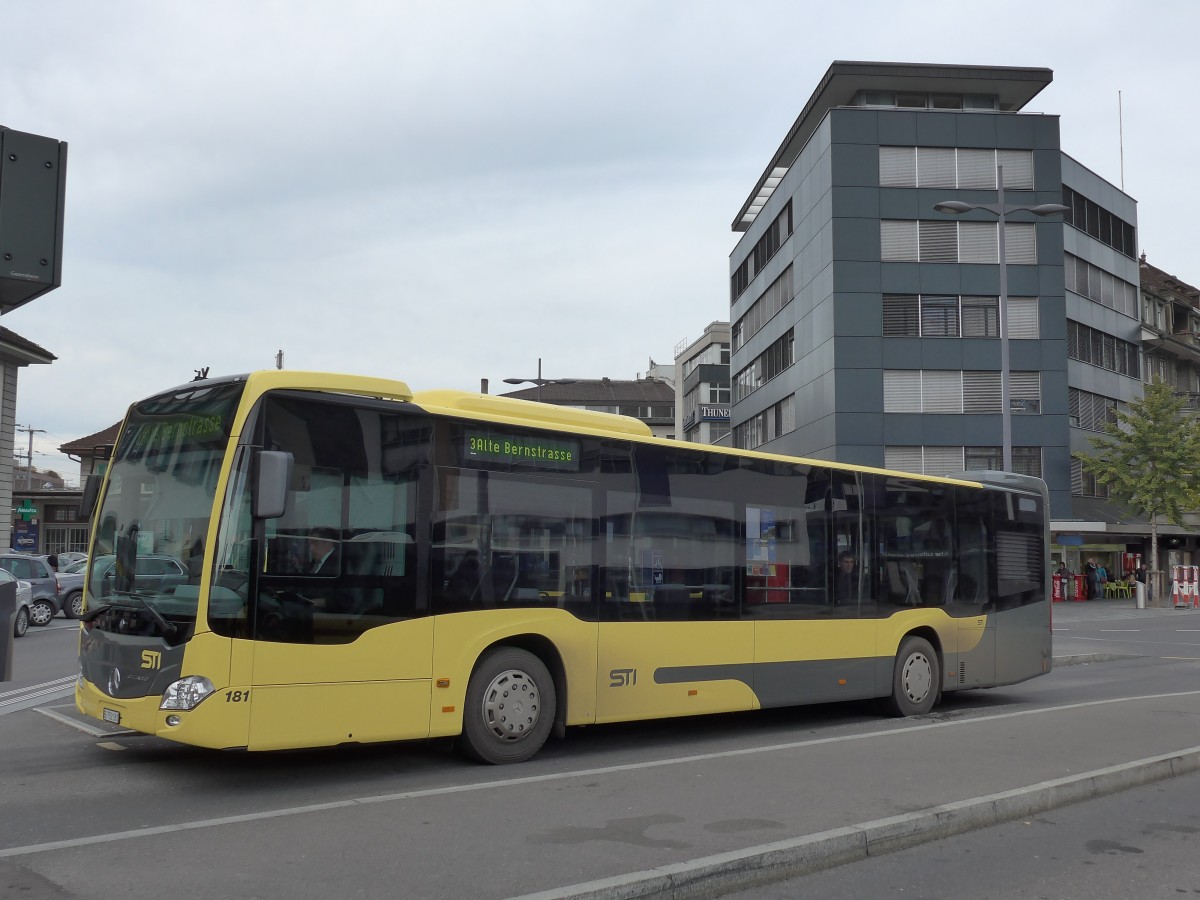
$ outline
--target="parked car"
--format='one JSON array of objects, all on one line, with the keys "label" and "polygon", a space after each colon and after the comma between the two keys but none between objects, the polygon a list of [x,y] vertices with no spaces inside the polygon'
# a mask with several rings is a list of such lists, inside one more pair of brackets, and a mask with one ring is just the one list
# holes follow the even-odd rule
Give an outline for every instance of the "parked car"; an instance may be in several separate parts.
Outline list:
[{"label": "parked car", "polygon": [[83,591],[87,560],[71,565],[67,570],[56,573],[59,601],[65,618],[78,618],[82,615],[84,603]]},{"label": "parked car", "polygon": [[65,551],[57,554],[59,571],[63,571],[67,566],[82,562],[86,562],[87,554],[79,551]]},{"label": "parked car", "polygon": [[0,554],[0,569],[6,570],[18,579],[27,581],[31,584],[32,594],[30,606],[30,623],[37,626],[44,626],[48,624],[60,608],[58,585],[54,572],[45,557],[32,556],[15,553]]},{"label": "parked car", "polygon": [[[136,590],[166,593],[173,591],[176,586],[186,583],[189,574],[183,564],[172,556],[137,556],[135,567],[135,586]],[[116,566],[116,556],[106,555],[97,558],[92,564],[92,593],[96,596],[108,596],[112,591]]]},{"label": "parked car", "polygon": [[16,595],[16,614],[14,620],[14,637],[21,637],[25,635],[30,623],[30,604],[32,589],[28,582],[16,579],[11,573],[4,569],[0,569],[0,584],[15,582],[17,586]]}]

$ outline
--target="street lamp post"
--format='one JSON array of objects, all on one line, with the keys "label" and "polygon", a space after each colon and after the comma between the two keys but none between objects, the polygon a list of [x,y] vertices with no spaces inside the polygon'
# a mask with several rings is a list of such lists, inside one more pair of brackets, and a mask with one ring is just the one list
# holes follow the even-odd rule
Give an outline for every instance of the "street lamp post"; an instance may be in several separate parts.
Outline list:
[{"label": "street lamp post", "polygon": [[518,385],[528,383],[537,385],[537,402],[542,402],[542,389],[543,385],[552,384],[570,384],[574,383],[574,379],[553,379],[543,378],[542,373],[542,360],[539,356],[537,374],[537,378],[504,378],[506,384]]},{"label": "street lamp post", "polygon": [[1005,472],[1012,472],[1012,451],[1009,350],[1008,337],[1008,302],[1005,222],[1008,214],[1020,211],[1027,211],[1041,217],[1066,212],[1068,208],[1061,204],[1050,203],[1035,206],[1021,205],[1006,205],[1004,198],[1003,165],[997,165],[997,204],[971,203],[954,200],[942,201],[933,205],[935,211],[956,215],[976,210],[985,210],[998,216],[998,253],[999,277],[998,322],[1001,346],[1002,465]]}]

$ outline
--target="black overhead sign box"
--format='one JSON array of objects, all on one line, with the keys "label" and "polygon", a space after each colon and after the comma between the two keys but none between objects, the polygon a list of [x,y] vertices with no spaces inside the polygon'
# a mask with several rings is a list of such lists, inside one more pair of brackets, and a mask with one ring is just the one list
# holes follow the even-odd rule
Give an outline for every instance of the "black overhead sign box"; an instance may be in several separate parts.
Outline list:
[{"label": "black overhead sign box", "polygon": [[61,274],[67,144],[53,139],[0,127],[0,314],[6,313],[61,285]]}]

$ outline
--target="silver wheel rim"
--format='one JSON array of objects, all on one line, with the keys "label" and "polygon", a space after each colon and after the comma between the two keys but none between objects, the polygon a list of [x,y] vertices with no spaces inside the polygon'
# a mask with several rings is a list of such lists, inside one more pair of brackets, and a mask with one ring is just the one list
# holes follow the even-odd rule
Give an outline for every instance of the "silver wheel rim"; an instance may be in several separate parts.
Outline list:
[{"label": "silver wheel rim", "polygon": [[26,610],[22,610],[18,613],[15,625],[15,636],[23,636],[27,630],[28,624],[28,613]]},{"label": "silver wheel rim", "polygon": [[482,712],[485,725],[494,737],[507,742],[519,741],[533,732],[540,716],[540,693],[535,682],[527,673],[513,668],[497,673],[483,693]]},{"label": "silver wheel rim", "polygon": [[84,603],[82,595],[78,595],[71,602],[71,610],[74,617],[79,618],[83,612]]},{"label": "silver wheel rim", "polygon": [[42,603],[37,603],[32,606],[30,611],[32,624],[39,626],[47,625],[53,616],[53,610],[48,604]]},{"label": "silver wheel rim", "polygon": [[913,653],[905,661],[902,672],[902,684],[905,695],[912,703],[921,703],[928,695],[932,685],[932,667],[928,658],[922,653]]}]

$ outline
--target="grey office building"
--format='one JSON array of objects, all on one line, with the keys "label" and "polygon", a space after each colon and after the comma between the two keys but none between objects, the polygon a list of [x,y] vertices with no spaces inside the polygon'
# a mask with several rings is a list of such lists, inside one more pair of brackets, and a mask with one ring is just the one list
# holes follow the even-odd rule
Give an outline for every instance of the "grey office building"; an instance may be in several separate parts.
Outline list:
[{"label": "grey office building", "polygon": [[934,474],[1002,466],[999,226],[997,215],[981,209],[954,216],[933,209],[942,200],[997,204],[997,167],[1002,168],[1006,207],[1067,203],[1072,211],[1043,218],[1022,210],[1007,215],[1006,237],[1012,469],[1046,478],[1056,529],[1089,531],[1073,508],[1071,451],[1087,449],[1087,436],[1078,426],[1078,403],[1125,401],[1140,396],[1135,201],[1060,151],[1058,116],[1021,111],[1053,78],[1049,69],[849,62],[832,64],[735,217],[732,228],[743,234],[730,258],[732,429],[735,446]]}]

